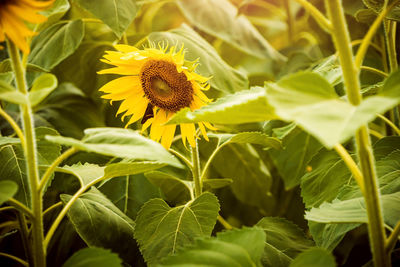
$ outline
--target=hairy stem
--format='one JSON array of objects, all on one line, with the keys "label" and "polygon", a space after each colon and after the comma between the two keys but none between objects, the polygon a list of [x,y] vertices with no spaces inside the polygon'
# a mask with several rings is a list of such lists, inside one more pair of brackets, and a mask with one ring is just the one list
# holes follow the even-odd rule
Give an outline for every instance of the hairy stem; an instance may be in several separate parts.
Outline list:
[{"label": "hairy stem", "polygon": [[202,182],[200,174],[200,163],[199,158],[198,143],[196,138],[196,141],[195,146],[191,148],[192,156],[192,163],[193,167],[192,169],[193,179],[195,186],[195,196],[196,198],[200,196],[202,192]]},{"label": "hairy stem", "polygon": [[345,163],[352,174],[357,183],[360,188],[361,192],[364,194],[365,192],[363,178],[362,174],[356,163],[355,163],[353,159],[347,151],[341,144],[337,144],[334,148],[335,150],[339,155]]},{"label": "hairy stem", "polygon": [[10,115],[8,114],[0,107],[0,116],[2,116],[10,125],[13,129],[20,140],[21,142],[22,147],[24,147],[26,146],[25,142],[25,138],[22,131],[18,125]]},{"label": "hairy stem", "polygon": [[[34,262],[34,267],[41,267],[46,266],[46,253],[43,244],[43,233],[42,204],[43,206],[41,195],[38,190],[39,182],[39,175],[36,150],[36,143],[32,110],[29,100],[26,105],[20,105],[25,139],[25,143],[24,150],[27,168],[27,175],[29,180],[29,184],[31,192],[31,196],[33,217],[31,220],[32,224],[32,234]],[[22,64],[18,49],[13,43],[7,40],[7,45],[18,90],[22,93],[26,95],[28,100],[28,90],[25,78],[25,70]]]},{"label": "hairy stem", "polygon": [[[380,267],[390,267],[390,262],[385,251],[385,233],[377,178],[375,169],[373,152],[372,150],[367,126],[362,126],[356,133],[356,138],[357,152],[360,163],[365,193],[364,196],[366,204],[368,219],[368,229],[374,265]],[[348,98],[351,104],[355,105],[359,105],[361,101],[361,90],[359,78],[359,67],[363,57],[361,50],[367,48],[362,48],[364,43],[367,45],[370,43],[371,29],[363,41],[358,54],[358,60],[353,60],[350,37],[345,19],[344,12],[340,0],[326,0],[325,2],[331,22],[335,26],[332,30],[332,35],[335,46],[339,54],[340,63],[342,68],[345,86]]]},{"label": "hairy stem", "polygon": [[332,30],[332,23],[313,5],[306,0],[294,0],[297,2],[308,12],[311,14],[311,15],[323,29],[329,32]]}]

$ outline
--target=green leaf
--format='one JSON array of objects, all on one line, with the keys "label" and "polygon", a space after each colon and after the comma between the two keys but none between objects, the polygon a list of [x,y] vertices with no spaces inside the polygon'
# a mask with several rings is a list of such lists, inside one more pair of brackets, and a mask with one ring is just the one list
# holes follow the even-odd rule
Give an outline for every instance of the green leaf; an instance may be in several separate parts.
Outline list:
[{"label": "green leaf", "polygon": [[186,245],[192,244],[196,238],[210,236],[216,222],[219,209],[218,199],[212,193],[203,193],[202,195],[182,206],[171,208],[162,199],[153,199],[146,203],[139,212],[136,220],[135,237],[145,260],[149,265],[157,263],[165,256],[176,253],[178,249]]},{"label": "green leaf", "polygon": [[30,91],[29,92],[29,99],[32,106],[33,107],[40,103],[43,99],[45,99],[55,88],[56,90],[57,84],[58,82],[56,77],[52,74],[46,73],[47,74],[43,74],[37,78],[36,78]]},{"label": "green leaf", "polygon": [[167,42],[170,44],[178,45],[178,47],[184,43],[184,46],[190,53],[185,54],[185,59],[192,61],[199,58],[201,64],[197,68],[198,73],[206,77],[212,77],[209,82],[213,88],[223,92],[230,93],[242,90],[248,88],[248,80],[245,74],[233,68],[225,62],[214,48],[205,40],[188,26],[184,24],[180,27],[167,32],[153,32],[147,37],[150,41],[155,43],[162,42]]},{"label": "green leaf", "polygon": [[122,158],[133,160],[144,160],[155,161],[158,163],[162,163],[177,167],[182,167],[179,161],[169,153],[158,143],[144,137],[138,133],[130,129],[112,128],[93,128],[85,130],[85,137],[81,140],[79,140],[67,137],[61,137],[47,136],[48,140],[55,143],[76,147],[78,149],[89,152],[94,152],[99,154]]},{"label": "green leaf", "polygon": [[202,181],[203,183],[204,188],[208,190],[213,189],[218,189],[232,184],[233,183],[233,179],[225,178],[221,178],[217,179],[206,179]]},{"label": "green leaf", "polygon": [[282,62],[286,59],[270,45],[251,23],[244,15],[238,15],[238,10],[232,3],[226,0],[213,1],[211,0],[199,0],[195,1],[187,0],[177,0],[178,5],[187,19],[194,25],[201,30],[220,39],[253,56],[278,62]]},{"label": "green leaf", "polygon": [[132,22],[135,17],[136,13],[136,8],[135,1],[129,0],[115,0],[111,1],[105,0],[73,0],[76,2],[82,7],[88,11],[108,25],[117,36],[119,38],[121,38],[123,33],[127,30],[128,27]]},{"label": "green leaf", "polygon": [[[375,12],[375,14],[378,14],[382,12],[382,8],[384,7],[385,0],[363,0],[363,2],[367,7]],[[386,17],[386,18],[398,21],[400,21],[400,5],[397,3],[396,5]],[[388,1],[389,3],[392,1]]]},{"label": "green leaf", "polygon": [[[110,249],[114,252],[118,253],[120,257],[125,259],[134,257],[131,252],[135,245],[135,241],[133,238],[134,222],[121,211],[109,200],[95,188],[93,186],[92,189],[83,195],[72,205],[67,214],[75,229],[81,238],[90,246],[96,246]],[[60,197],[64,204],[65,204],[73,197],[63,193]]]},{"label": "green leaf", "polygon": [[282,148],[282,145],[280,140],[274,137],[270,137],[267,135],[260,132],[240,132],[242,133],[232,134],[217,134],[211,133],[207,135],[211,138],[218,138],[219,140],[219,144],[222,145],[233,143],[244,144],[248,143],[251,144],[257,144],[267,148],[271,147],[278,150]]},{"label": "green leaf", "polygon": [[140,173],[144,173],[152,170],[160,168],[166,165],[166,164],[155,162],[121,162],[117,163],[114,163],[107,166],[104,171],[105,173],[105,178],[110,178],[114,177],[132,175]]},{"label": "green leaf", "polygon": [[19,188],[18,192],[14,196],[14,198],[24,204],[30,207],[31,203],[31,196],[29,182],[26,173],[26,168],[24,158],[24,153],[22,149],[18,146],[7,145],[0,148],[0,180],[9,180],[15,182]]},{"label": "green leaf", "polygon": [[82,187],[99,178],[103,177],[105,172],[105,167],[102,167],[95,164],[85,163],[83,164],[79,162],[79,163],[70,166],[66,165],[58,168],[58,171],[60,171],[74,175],[79,181]]},{"label": "green leaf", "polygon": [[268,103],[266,97],[266,93],[264,89],[260,87],[253,87],[252,89],[238,92],[234,94],[225,96],[210,104],[192,112],[187,108],[178,112],[169,120],[168,124],[174,124],[205,121],[222,124],[234,124],[269,120],[278,118],[275,114],[273,108]]},{"label": "green leaf", "polygon": [[186,247],[181,250],[175,255],[170,256],[163,260],[161,266],[214,266],[218,267],[233,266],[240,266],[244,267],[249,266],[261,266],[260,262],[264,244],[265,234],[261,229],[255,227],[253,228],[249,228],[237,229],[218,233],[216,238],[202,239],[198,239],[194,245]]},{"label": "green leaf", "polygon": [[110,179],[100,186],[100,190],[122,211],[132,219],[136,219],[137,214],[142,206],[148,201],[155,198],[161,198],[161,193],[159,189],[155,186],[149,182],[143,174],[138,174],[134,175],[124,176]]},{"label": "green leaf", "polygon": [[18,190],[18,186],[15,182],[8,180],[4,180],[0,181],[0,206],[6,201],[13,197],[17,192]]},{"label": "green leaf", "polygon": [[105,249],[92,247],[93,248],[85,248],[78,251],[73,254],[63,265],[63,267],[123,267],[122,262],[118,255],[109,251]]},{"label": "green leaf", "polygon": [[275,109],[276,114],[284,120],[290,121],[294,121],[321,142],[326,148],[331,148],[338,143],[346,141],[355,134],[356,130],[374,119],[376,115],[382,113],[396,105],[400,100],[399,88],[400,86],[400,75],[396,72],[391,75],[385,82],[381,92],[374,96],[368,97],[362,101],[359,106],[354,106],[347,102],[339,98],[334,89],[327,80],[317,74],[305,72],[294,74],[284,78],[277,83],[266,83],[268,101]]},{"label": "green leaf", "polygon": [[38,161],[40,165],[50,165],[60,154],[61,150],[61,146],[48,141],[45,137],[48,136],[56,137],[59,136],[58,132],[55,130],[50,128],[44,127],[38,127],[36,128],[35,128],[37,147],[37,151]]},{"label": "green leaf", "polygon": [[322,248],[310,248],[310,249],[300,254],[290,265],[290,267],[305,267],[303,266],[312,267],[336,267],[336,263],[334,258],[331,253]]},{"label": "green leaf", "polygon": [[19,138],[11,137],[0,136],[0,147],[1,147],[5,145],[14,144],[19,144],[21,142]]},{"label": "green leaf", "polygon": [[182,180],[172,175],[158,171],[149,172],[145,173],[146,178],[153,184],[161,189],[161,190],[165,196],[166,200],[173,203],[182,203],[187,201],[191,199],[192,182]]},{"label": "green leaf", "polygon": [[29,62],[39,66],[47,70],[51,70],[63,60],[74,52],[82,41],[84,34],[84,23],[80,20],[75,20],[73,21],[63,21],[55,24],[41,32],[32,40],[32,50],[28,58]]},{"label": "green leaf", "polygon": [[[312,208],[310,211],[306,211],[305,219],[323,223],[367,223],[368,221],[364,199],[363,197],[347,200],[342,201],[338,200],[335,200],[331,203],[324,203],[317,208]],[[393,228],[399,220],[400,222],[400,192],[395,192],[397,193],[383,195],[381,196],[384,218],[384,222]]]},{"label": "green leaf", "polygon": [[315,155],[308,165],[312,167],[312,171],[304,175],[301,179],[301,192],[306,208],[316,207],[325,202],[329,202],[336,198],[340,190],[341,189],[353,179],[351,174],[346,165],[339,155],[334,151],[321,150],[318,154]]},{"label": "green leaf", "polygon": [[13,103],[18,104],[25,104],[27,103],[27,99],[25,95],[20,92],[15,88],[9,84],[4,81],[0,80],[0,99],[3,100]]},{"label": "green leaf", "polygon": [[314,138],[307,133],[297,128],[291,131],[283,140],[284,146],[284,150],[269,150],[268,152],[278,171],[284,181],[286,189],[289,189],[300,184],[301,178],[306,172],[308,164],[315,154],[321,149],[322,145]]},{"label": "green leaf", "polygon": [[312,241],[306,237],[302,230],[296,225],[286,219],[274,217],[264,217],[255,225],[264,229],[266,236],[263,258],[262,259],[263,266],[280,267],[288,266],[290,263],[298,254],[314,245]]},{"label": "green leaf", "polygon": [[43,11],[40,12],[48,18],[47,21],[42,24],[39,25],[39,30],[44,29],[53,24],[64,16],[66,12],[70,9],[70,5],[68,0],[56,0],[49,9],[47,9]]}]

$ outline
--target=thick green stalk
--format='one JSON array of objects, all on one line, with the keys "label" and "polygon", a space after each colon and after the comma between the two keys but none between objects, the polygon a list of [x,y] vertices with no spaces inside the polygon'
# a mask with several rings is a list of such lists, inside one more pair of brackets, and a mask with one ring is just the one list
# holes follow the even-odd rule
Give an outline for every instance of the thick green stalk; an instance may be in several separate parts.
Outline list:
[{"label": "thick green stalk", "polygon": [[[39,176],[37,160],[36,147],[33,116],[31,106],[29,102],[25,105],[20,105],[25,141],[24,151],[26,162],[27,172],[32,199],[32,207],[33,217],[31,221],[32,225],[32,239],[33,243],[34,265],[36,267],[41,267],[46,266],[46,256],[43,244],[44,237],[43,233],[42,206],[43,205],[41,195],[38,190],[39,182]],[[15,77],[17,87],[20,92],[26,95],[28,100],[28,91],[25,76],[25,71],[21,61],[18,48],[11,42],[7,40],[7,45]]]},{"label": "thick green stalk", "polygon": [[[371,249],[375,266],[382,267],[390,267],[390,262],[385,251],[385,233],[380,201],[378,183],[374,163],[374,159],[367,127],[364,126],[356,132],[356,138],[357,152],[359,159],[364,181],[365,192],[364,196],[367,210],[368,220],[368,227]],[[351,47],[350,36],[348,31],[342,6],[340,0],[326,0],[325,3],[331,21],[334,26],[332,29],[332,35],[335,46],[339,54],[340,63],[342,68],[345,86],[348,98],[351,104],[355,105],[359,105],[362,99],[361,94],[359,78],[359,73],[354,60]]]},{"label": "thick green stalk", "polygon": [[195,196],[196,198],[200,196],[202,192],[202,183],[200,175],[200,164],[199,157],[198,144],[196,139],[196,143],[195,147],[192,147],[192,164],[193,168],[192,169],[193,179],[195,186]]}]

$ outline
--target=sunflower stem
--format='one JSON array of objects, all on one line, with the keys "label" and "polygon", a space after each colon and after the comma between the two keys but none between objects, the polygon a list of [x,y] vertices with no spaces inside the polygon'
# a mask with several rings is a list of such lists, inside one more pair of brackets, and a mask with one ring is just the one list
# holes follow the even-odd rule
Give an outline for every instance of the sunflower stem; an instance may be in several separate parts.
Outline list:
[{"label": "sunflower stem", "polygon": [[25,70],[22,63],[18,49],[15,44],[8,40],[7,41],[7,45],[13,71],[14,71],[16,84],[18,89],[21,93],[25,94],[28,101],[25,105],[20,105],[25,142],[24,151],[26,161],[27,173],[31,194],[32,209],[33,217],[31,218],[32,228],[32,240],[33,244],[34,266],[36,267],[42,267],[46,266],[46,253],[43,244],[44,237],[43,230],[42,206],[43,206],[41,195],[38,190],[39,182],[39,174],[37,160],[36,143],[32,110],[28,96],[28,90],[25,77]]},{"label": "sunflower stem", "polygon": [[200,175],[200,163],[199,158],[198,143],[196,138],[195,145],[195,146],[191,148],[192,156],[192,164],[193,168],[192,169],[193,179],[195,186],[195,196],[196,198],[200,196],[202,192],[202,183]]},{"label": "sunflower stem", "polygon": [[[365,190],[364,198],[366,204],[368,219],[368,228],[370,243],[374,265],[378,267],[390,267],[390,258],[388,258],[385,249],[386,238],[381,207],[381,202],[373,154],[370,139],[368,132],[368,128],[364,125],[357,131],[355,136],[358,156],[363,177],[363,182]],[[350,37],[347,26],[341,0],[326,0],[325,5],[327,9],[330,20],[335,27],[332,28],[332,36],[336,49],[338,52],[344,80],[347,96],[350,103],[356,106],[360,104],[362,100],[360,83],[359,78],[359,67],[363,57],[363,50],[370,42],[371,35],[372,30],[370,29],[361,46],[354,61],[351,46]]]}]

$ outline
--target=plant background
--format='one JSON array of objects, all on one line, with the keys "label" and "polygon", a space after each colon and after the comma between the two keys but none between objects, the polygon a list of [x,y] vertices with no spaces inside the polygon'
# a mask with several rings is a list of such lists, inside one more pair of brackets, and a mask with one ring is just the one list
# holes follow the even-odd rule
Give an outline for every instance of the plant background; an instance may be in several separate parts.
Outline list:
[{"label": "plant background", "polygon": [[[46,82],[53,83],[41,102],[34,105],[34,112],[40,165],[49,165],[69,143],[61,138],[55,144],[45,139],[44,135],[58,135],[80,139],[85,136],[84,129],[99,127],[125,127],[117,113],[119,103],[110,104],[100,98],[99,87],[117,76],[96,74],[107,66],[99,60],[106,50],[113,49],[113,44],[122,43],[143,47],[150,42],[184,43],[189,60],[200,59],[198,70],[203,76],[212,76],[209,97],[219,99],[234,93],[254,87],[253,91],[245,91],[243,95],[234,95],[244,109],[233,109],[231,114],[216,113],[219,119],[212,117],[218,106],[210,111],[209,119],[216,121],[219,131],[210,135],[210,142],[199,140],[201,166],[204,166],[217,145],[229,140],[214,157],[205,177],[221,180],[211,182],[210,189],[218,199],[221,216],[232,226],[250,232],[262,228],[268,237],[261,241],[264,252],[253,256],[267,266],[287,266],[294,263],[297,255],[315,246],[324,248],[313,252],[315,259],[322,256],[332,265],[331,251],[339,266],[360,266],[370,261],[367,229],[356,205],[362,196],[345,164],[335,151],[326,149],[315,136],[292,123],[283,121],[268,114],[257,114],[257,119],[231,119],[237,115],[254,116],[255,110],[248,107],[257,103],[257,87],[263,87],[265,81],[276,82],[287,75],[307,71],[314,75],[301,77],[306,84],[318,83],[318,77],[323,77],[339,96],[344,97],[342,74],[331,38],[296,1],[185,0],[165,1],[146,0],[140,1],[126,0],[112,1],[56,0],[52,8],[44,12],[50,19],[37,29],[40,33],[31,41],[32,52],[27,59],[27,80],[30,85],[44,72]],[[77,251],[88,246],[104,247],[118,254],[121,259],[132,266],[146,266],[142,257],[157,264],[165,253],[158,255],[157,248],[149,248],[148,252],[140,252],[133,234],[142,246],[147,246],[146,228],[150,215],[145,214],[148,207],[142,209],[142,220],[138,219],[142,207],[152,199],[161,198],[172,207],[185,203],[191,198],[185,182],[192,180],[189,169],[161,165],[157,171],[127,175],[104,181],[83,196],[82,205],[73,206],[51,240],[48,250],[48,266],[61,266]],[[372,136],[382,192],[392,197],[384,203],[385,221],[391,229],[398,222],[399,190],[397,172],[400,144],[398,135],[377,118],[369,126],[381,135]],[[59,202],[65,203],[81,186],[104,170],[104,166],[119,161],[113,157],[81,150],[69,158],[63,164],[64,170],[55,174],[44,196],[45,209]],[[20,189],[14,197],[29,206],[29,195],[20,188],[25,188],[26,176],[21,146],[4,142],[0,148],[0,179],[16,181]],[[382,3],[378,1],[343,0],[352,40],[360,39],[364,36]],[[1,213],[1,222],[13,222],[0,229],[0,250],[24,258],[14,213]],[[376,72],[362,71],[360,77],[364,96],[373,95],[381,89],[384,79]],[[378,49],[370,48],[365,58],[364,65],[388,72],[388,64]],[[305,219],[305,211],[315,211],[310,215],[342,218],[345,211],[353,211],[353,218],[344,218],[341,224],[323,223]],[[0,52],[0,80],[11,84],[13,77],[6,49]],[[211,213],[209,217],[216,217],[218,207],[211,194],[205,194],[204,204]],[[3,101],[2,106],[16,121],[20,121],[17,105]],[[43,217],[47,230],[62,207],[61,203]],[[2,136],[12,135],[13,131],[5,120],[0,120],[0,127]],[[214,235],[225,229],[218,221],[214,227],[206,230]],[[190,152],[177,140],[172,147],[186,155]],[[348,138],[342,138],[346,147],[354,154],[354,143]],[[384,46],[382,30],[373,41],[379,47]],[[323,0],[310,1],[324,13]],[[11,266],[15,263],[0,257],[0,265]],[[390,14],[392,19],[399,20],[397,9]],[[136,219],[135,234],[129,227]],[[399,257],[397,248],[394,253],[394,264]],[[129,128],[141,129],[139,122]],[[84,212],[85,206],[90,208],[90,216]],[[346,200],[354,201],[347,205],[340,205]],[[218,234],[219,242],[224,240],[223,234]],[[289,92],[285,98],[297,97]],[[256,102],[242,100],[253,97]],[[222,124],[227,118],[230,124]],[[338,205],[330,204],[334,199]]]}]

